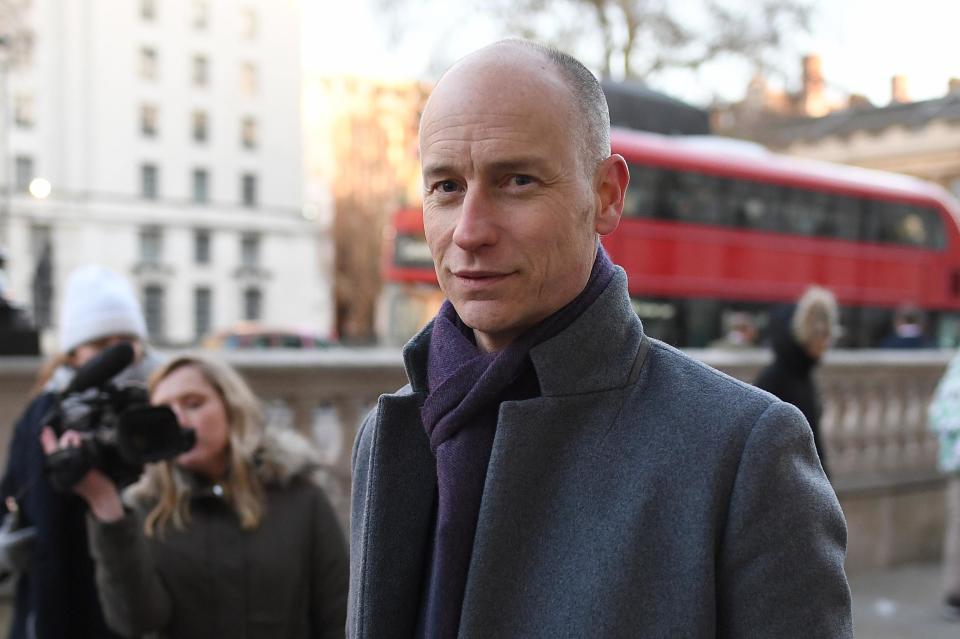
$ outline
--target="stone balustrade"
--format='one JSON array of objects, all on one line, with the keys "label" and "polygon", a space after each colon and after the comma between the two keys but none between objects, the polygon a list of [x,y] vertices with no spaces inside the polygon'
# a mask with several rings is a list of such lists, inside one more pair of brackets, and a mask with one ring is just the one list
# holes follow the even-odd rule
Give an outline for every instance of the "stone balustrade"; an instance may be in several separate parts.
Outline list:
[{"label": "stone balustrade", "polygon": [[[849,564],[856,568],[936,556],[943,530],[942,481],[935,470],[937,440],[926,428],[926,406],[951,354],[938,351],[849,351],[829,353],[818,374],[824,408],[822,425],[832,477],[847,516],[851,536]],[[223,355],[242,372],[265,403],[274,427],[294,427],[317,441],[326,469],[326,486],[345,523],[348,509],[351,446],[360,422],[380,394],[398,388],[406,382],[398,349],[334,349],[312,352],[228,352]],[[40,361],[29,358],[0,358],[0,450],[5,450],[13,421],[26,402]],[[739,379],[751,381],[770,358],[765,351],[727,352],[702,350],[689,354]]]}]

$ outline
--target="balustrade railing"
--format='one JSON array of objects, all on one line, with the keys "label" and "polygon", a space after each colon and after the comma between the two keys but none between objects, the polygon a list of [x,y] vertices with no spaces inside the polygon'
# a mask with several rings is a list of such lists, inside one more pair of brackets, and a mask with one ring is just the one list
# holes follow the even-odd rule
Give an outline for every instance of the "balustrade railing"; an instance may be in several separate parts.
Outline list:
[{"label": "balustrade railing", "polygon": [[[834,481],[839,488],[894,484],[936,477],[937,440],[926,428],[926,405],[952,353],[936,351],[840,351],[829,353],[817,374],[823,402],[822,428]],[[227,352],[223,355],[241,371],[265,404],[275,427],[293,427],[310,436],[318,444],[326,469],[327,488],[345,522],[347,514],[352,443],[361,420],[382,393],[392,391],[406,382],[398,349],[333,349],[315,352]],[[40,361],[28,358],[0,359],[0,445],[4,451],[13,421],[25,404]],[[748,383],[769,360],[769,354],[761,350],[736,353],[704,350],[690,352],[694,357]]]}]

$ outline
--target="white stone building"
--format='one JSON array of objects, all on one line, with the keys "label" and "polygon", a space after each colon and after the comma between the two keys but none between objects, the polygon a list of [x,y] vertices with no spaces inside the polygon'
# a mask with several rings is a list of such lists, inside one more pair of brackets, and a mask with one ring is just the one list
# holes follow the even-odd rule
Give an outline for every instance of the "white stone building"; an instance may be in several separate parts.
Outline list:
[{"label": "white stone building", "polygon": [[[304,201],[300,106],[301,68],[297,3],[292,0],[30,0],[23,20],[32,33],[30,54],[7,72],[8,129],[5,146],[13,192],[0,236],[6,238],[9,277],[16,299],[27,307],[43,327],[54,323],[65,277],[77,265],[96,261],[126,274],[140,293],[154,342],[172,347],[191,344],[207,333],[247,319],[329,335],[332,324],[330,271],[332,260],[328,231],[316,224],[316,205]],[[51,185],[48,197],[43,196],[44,179]]]}]

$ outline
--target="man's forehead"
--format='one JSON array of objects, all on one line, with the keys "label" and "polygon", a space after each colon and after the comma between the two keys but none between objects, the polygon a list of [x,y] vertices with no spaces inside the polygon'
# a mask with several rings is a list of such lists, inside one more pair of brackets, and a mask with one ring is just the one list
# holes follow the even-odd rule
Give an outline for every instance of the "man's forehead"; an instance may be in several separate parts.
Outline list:
[{"label": "man's forehead", "polygon": [[555,66],[540,52],[509,43],[501,43],[478,51],[459,61],[442,76],[428,100],[423,113],[423,122],[435,117],[443,117],[451,111],[461,111],[475,104],[480,100],[495,98],[501,110],[508,110],[511,103],[515,105],[525,98],[539,103],[569,100],[570,90]]}]

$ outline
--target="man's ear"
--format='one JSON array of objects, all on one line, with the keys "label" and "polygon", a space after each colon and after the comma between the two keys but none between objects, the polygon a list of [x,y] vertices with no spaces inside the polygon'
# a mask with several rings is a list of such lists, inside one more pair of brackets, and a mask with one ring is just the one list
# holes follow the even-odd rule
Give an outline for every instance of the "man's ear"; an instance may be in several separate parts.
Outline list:
[{"label": "man's ear", "polygon": [[626,162],[623,157],[617,154],[613,154],[601,163],[597,170],[595,180],[595,192],[597,200],[597,210],[595,220],[595,232],[601,235],[609,234],[617,228],[620,220],[624,204],[624,198],[629,182],[629,172]]}]

